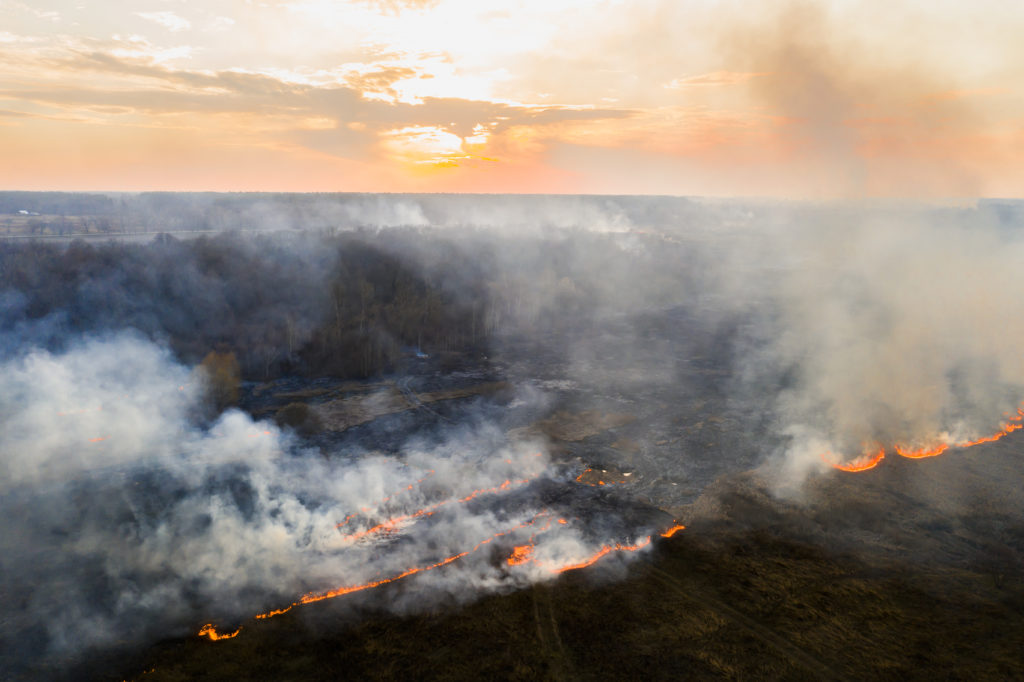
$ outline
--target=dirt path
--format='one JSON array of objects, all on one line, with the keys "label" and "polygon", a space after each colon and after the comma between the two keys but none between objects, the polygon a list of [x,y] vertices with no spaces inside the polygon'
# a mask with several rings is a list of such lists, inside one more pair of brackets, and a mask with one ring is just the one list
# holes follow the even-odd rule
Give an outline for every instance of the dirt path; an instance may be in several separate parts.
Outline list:
[{"label": "dirt path", "polygon": [[395,384],[396,388],[401,392],[403,396],[411,405],[413,409],[420,409],[425,411],[446,422],[451,423],[451,420],[445,417],[426,405],[414,391],[408,386],[412,377],[401,377]]},{"label": "dirt path", "polygon": [[547,587],[542,585],[535,585],[532,589],[533,607],[538,639],[541,651],[550,663],[551,678],[557,680],[575,680],[574,667],[561,639],[550,595]]}]

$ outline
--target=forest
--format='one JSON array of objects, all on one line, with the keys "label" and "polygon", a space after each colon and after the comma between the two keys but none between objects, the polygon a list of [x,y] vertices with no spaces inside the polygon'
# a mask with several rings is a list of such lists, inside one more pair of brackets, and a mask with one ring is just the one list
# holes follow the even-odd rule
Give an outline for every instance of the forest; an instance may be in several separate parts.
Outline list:
[{"label": "forest", "polygon": [[[71,336],[129,328],[168,345],[183,362],[195,364],[212,351],[235,355],[244,379],[262,381],[287,375],[365,378],[396,370],[403,358],[416,353],[439,355],[455,363],[462,354],[484,355],[494,332],[536,331],[580,323],[602,309],[602,295],[588,269],[593,258],[610,262],[606,274],[614,280],[613,262],[622,250],[602,235],[577,234],[547,239],[519,239],[483,233],[459,233],[458,238],[416,227],[293,234],[226,233],[183,239],[160,233],[146,243],[122,241],[53,243],[8,241],[0,245],[0,289],[5,311],[0,331],[19,340],[54,348]],[[640,295],[644,284],[634,285]]]}]

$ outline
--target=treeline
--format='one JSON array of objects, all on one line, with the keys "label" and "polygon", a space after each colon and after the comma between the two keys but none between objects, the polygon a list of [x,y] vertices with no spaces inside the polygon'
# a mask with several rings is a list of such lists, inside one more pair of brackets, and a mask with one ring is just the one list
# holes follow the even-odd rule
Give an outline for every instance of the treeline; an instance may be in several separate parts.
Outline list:
[{"label": "treeline", "polygon": [[21,210],[46,215],[67,215],[86,216],[109,215],[116,210],[116,201],[108,195],[89,193],[40,192],[13,191],[2,191],[0,195],[0,214],[16,214]]},{"label": "treeline", "polygon": [[244,379],[262,380],[284,375],[367,377],[391,370],[418,351],[455,359],[468,352],[490,354],[498,337],[557,342],[565,333],[599,335],[603,319],[677,305],[688,297],[701,255],[697,244],[676,244],[652,237],[568,231],[539,236],[481,230],[394,228],[340,232],[221,233],[184,240],[160,233],[147,243],[128,241],[86,242],[0,241],[0,354],[34,346],[56,348],[83,334],[132,329],[169,346],[184,363],[197,364],[211,352],[234,354]]},{"label": "treeline", "polygon": [[699,222],[710,210],[685,198],[562,196],[327,193],[220,193],[206,192],[76,193],[0,191],[0,218],[17,216],[22,211],[40,214],[39,224],[45,224],[49,233],[60,234],[60,218],[103,218],[99,231],[109,232],[323,230],[409,226],[512,228],[525,231],[573,229],[622,229],[631,225],[642,225],[646,228],[671,229],[682,224]]},{"label": "treeline", "polygon": [[[425,352],[468,351],[486,342],[484,283],[471,275],[473,267],[431,267],[383,248],[374,234],[349,233],[326,238],[312,235],[239,237],[226,234],[183,241],[162,235],[149,244],[114,242],[97,245],[76,241],[67,246],[36,242],[4,244],[0,249],[0,333],[6,345],[58,346],[81,334],[130,328],[167,343],[183,361],[197,363],[212,350],[234,353],[245,379],[264,379],[286,374],[364,377],[392,369],[401,358],[420,348]],[[386,240],[392,243],[410,237],[392,233]]]}]

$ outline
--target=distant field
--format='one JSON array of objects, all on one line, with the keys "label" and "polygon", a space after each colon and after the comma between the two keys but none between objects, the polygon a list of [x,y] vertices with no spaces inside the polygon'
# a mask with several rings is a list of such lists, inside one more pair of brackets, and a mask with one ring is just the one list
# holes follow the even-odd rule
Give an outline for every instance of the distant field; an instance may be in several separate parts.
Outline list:
[{"label": "distant field", "polygon": [[136,225],[132,226],[120,224],[110,217],[63,215],[37,215],[5,214],[0,217],[0,235],[7,237],[64,237],[77,234],[90,235],[115,234],[139,230],[140,226]]}]

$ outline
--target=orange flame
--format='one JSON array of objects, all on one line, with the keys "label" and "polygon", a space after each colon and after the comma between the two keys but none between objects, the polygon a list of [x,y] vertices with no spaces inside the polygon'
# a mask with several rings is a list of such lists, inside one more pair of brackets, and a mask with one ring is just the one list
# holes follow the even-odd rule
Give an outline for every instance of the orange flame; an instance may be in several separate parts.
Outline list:
[{"label": "orange flame", "polygon": [[[401,489],[383,498],[376,503],[378,506],[390,500],[394,497],[406,491],[411,490],[418,484],[422,482],[434,474],[436,470],[430,469],[426,475]],[[341,528],[352,519],[359,515],[357,514],[350,514],[341,522],[336,525],[337,528]],[[365,513],[369,511],[369,507],[362,507],[361,511]]]},{"label": "orange flame", "polygon": [[[611,485],[624,483],[627,482],[623,480],[617,481],[612,481],[598,480],[595,482],[588,482],[583,480],[585,476],[586,476],[595,470],[591,468],[586,468],[581,474],[576,477],[576,482],[593,487]],[[602,473],[608,473],[603,471]]]},{"label": "orange flame", "polygon": [[651,543],[651,537],[649,536],[633,545],[626,545],[618,543],[614,545],[606,545],[589,557],[578,563],[568,565],[560,567],[550,568],[553,573],[563,573],[588,567],[594,564],[605,556],[614,551],[623,551],[634,552],[639,550]]},{"label": "orange flame", "polygon": [[[530,482],[531,477],[514,481],[507,479],[502,484],[490,488],[475,490],[465,497],[447,499],[411,513],[390,518],[368,529],[344,536],[343,539],[350,541],[358,540],[378,532],[386,532],[394,529],[403,522],[433,515],[440,508],[450,504],[464,503],[482,495],[498,493],[507,489],[514,485],[521,485]],[[351,514],[345,521],[337,526],[344,526],[352,518]]]},{"label": "orange flame", "polygon": [[[529,520],[511,528],[497,533],[479,542],[471,549],[452,555],[432,564],[410,568],[393,576],[361,584],[341,587],[323,592],[312,592],[305,594],[288,606],[253,616],[257,620],[262,620],[286,613],[296,606],[309,604],[389,584],[410,576],[443,567],[475,552],[497,539],[535,525],[539,519],[548,516],[548,512],[542,511]],[[623,551],[635,552],[650,544],[653,537],[649,536],[633,545],[620,544],[605,545],[592,555],[577,563],[549,568],[552,573],[558,574],[591,566],[612,552]],[[530,562],[542,563],[532,556],[536,536],[550,529],[552,522],[550,518],[544,526],[536,529],[526,544],[515,547],[507,560],[508,565],[520,565]],[[212,624],[206,624],[197,635],[207,637],[212,641],[233,638],[239,634],[242,627],[231,633],[218,634]],[[686,527],[676,524],[661,533],[661,537],[670,537]],[[560,517],[556,522],[565,525],[567,521]]]},{"label": "orange flame", "polygon": [[97,437],[93,438],[90,438],[89,441],[93,443],[107,440],[108,437]]},{"label": "orange flame", "polygon": [[240,627],[235,631],[231,633],[220,634],[216,632],[215,627],[211,624],[205,624],[198,633],[200,637],[204,636],[208,637],[211,641],[215,641],[233,638],[239,634],[242,628]]},{"label": "orange flame", "polygon": [[503,536],[533,525],[543,514],[539,514],[532,519],[508,530],[497,533],[479,542],[473,548],[445,558],[435,563],[424,566],[410,568],[394,576],[358,585],[341,587],[321,593],[309,593],[301,597],[293,604],[307,604],[373,588],[400,580],[409,576],[442,567],[477,551],[482,547]]},{"label": "orange flame", "polygon": [[665,531],[659,534],[664,538],[669,538],[676,534],[679,530],[685,530],[685,525],[677,524],[672,526]]},{"label": "orange flame", "polygon": [[884,447],[880,447],[876,453],[872,454],[865,454],[849,463],[837,463],[833,462],[832,466],[837,469],[848,472],[862,472],[873,468],[879,464],[884,459],[885,453]]},{"label": "orange flame", "polygon": [[530,561],[531,555],[534,547],[531,543],[526,545],[516,546],[513,550],[512,554],[508,557],[507,562],[510,565],[519,565]]},{"label": "orange flame", "polygon": [[929,448],[922,448],[915,450],[909,450],[905,449],[899,445],[895,445],[894,448],[897,454],[906,458],[918,459],[932,457],[940,455],[950,447],[946,442],[937,446]]},{"label": "orange flame", "polygon": [[997,441],[1012,432],[1021,429],[1022,425],[1018,423],[1007,423],[1000,431],[990,436],[983,437],[975,440],[967,441],[958,444],[957,447],[964,448],[970,447],[984,443],[993,442]]},{"label": "orange flame", "polygon": [[[971,440],[967,440],[956,443],[943,442],[937,445],[911,450],[901,445],[894,445],[893,449],[899,455],[906,458],[918,459],[934,457],[942,454],[951,448],[964,449],[985,443],[994,442],[1017,430],[1024,428],[1024,407],[1018,407],[1016,414],[1011,417],[1008,412],[1003,414],[1009,418],[996,433]],[[861,472],[875,467],[884,458],[885,448],[881,447],[874,455],[865,455],[849,463],[836,463],[831,453],[822,454],[822,458],[837,469],[849,472]]]}]

